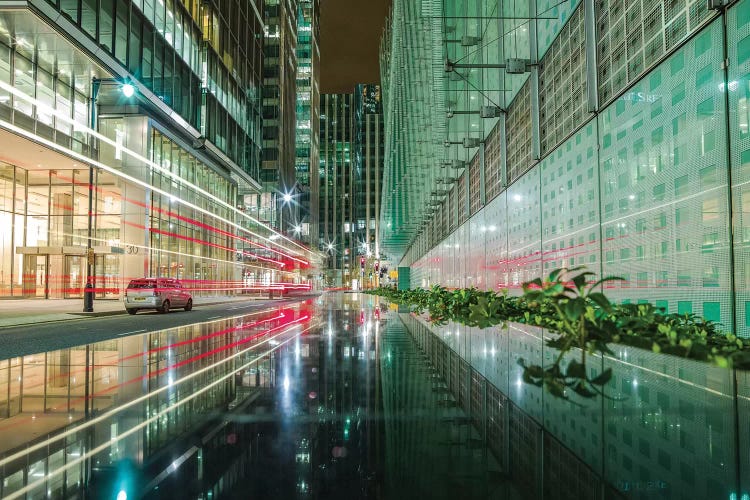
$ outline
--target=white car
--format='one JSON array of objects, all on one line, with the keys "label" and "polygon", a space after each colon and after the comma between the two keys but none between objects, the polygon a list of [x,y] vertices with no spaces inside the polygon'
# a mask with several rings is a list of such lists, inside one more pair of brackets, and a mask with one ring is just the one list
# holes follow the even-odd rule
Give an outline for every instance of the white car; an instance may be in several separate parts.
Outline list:
[{"label": "white car", "polygon": [[130,281],[125,292],[124,302],[127,312],[132,315],[141,309],[155,309],[162,313],[167,313],[173,308],[182,308],[186,311],[190,311],[194,305],[190,292],[183,288],[179,280],[168,278],[141,278]]}]

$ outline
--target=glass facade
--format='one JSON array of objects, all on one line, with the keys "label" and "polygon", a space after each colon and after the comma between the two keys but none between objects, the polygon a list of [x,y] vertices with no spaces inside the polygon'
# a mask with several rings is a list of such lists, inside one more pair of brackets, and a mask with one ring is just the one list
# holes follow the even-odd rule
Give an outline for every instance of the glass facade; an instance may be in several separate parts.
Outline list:
[{"label": "glass facade", "polygon": [[380,200],[384,152],[384,143],[381,86],[372,84],[355,86],[354,153],[354,201],[355,212],[354,216],[359,272],[359,279],[362,287],[374,287],[378,281],[380,252],[379,245]]},{"label": "glass facade", "polygon": [[[414,119],[397,110],[412,100],[396,91],[386,97],[386,167],[383,223],[394,223],[407,245],[383,241],[402,264],[412,266],[412,286],[446,285],[518,290],[521,283],[561,266],[585,265],[598,274],[623,276],[624,281],[609,285],[608,293],[621,302],[651,302],[669,312],[694,313],[720,323],[725,330],[750,337],[746,288],[743,171],[747,119],[745,105],[747,62],[742,50],[748,28],[744,20],[750,4],[743,1],[719,11],[707,10],[702,2],[680,2],[666,11],[651,5],[600,2],[587,14],[585,1],[559,11],[555,37],[536,29],[537,43],[529,42],[539,55],[538,67],[529,69],[499,119],[485,119],[473,114],[438,119],[459,136],[483,138],[477,150],[453,143],[452,134],[427,174],[427,187],[403,192],[405,167],[423,146],[421,138],[409,135]],[[465,89],[446,92],[453,111],[471,110],[471,98],[497,102],[484,84],[461,84]],[[424,230],[412,233],[395,214],[411,205],[413,214],[423,212]],[[407,29],[394,22],[384,45],[383,62],[397,64],[388,46]],[[445,177],[454,178],[446,194],[439,191]],[[408,76],[386,77],[386,87]],[[492,73],[487,69],[459,68],[470,73]],[[400,201],[387,193],[402,188]],[[432,202],[439,207],[433,216],[426,207]],[[417,50],[431,51],[429,40]],[[476,258],[466,263],[464,250]],[[726,51],[729,65],[721,64]]]},{"label": "glass facade", "polygon": [[357,250],[357,244],[354,236],[355,226],[353,198],[354,190],[353,166],[354,162],[354,114],[355,106],[353,94],[323,94],[321,98],[320,151],[319,181],[320,185],[320,250],[327,252],[329,263],[328,267],[333,274],[326,279],[332,284],[339,284],[351,281],[352,263]]},{"label": "glass facade", "polygon": [[[264,47],[263,88],[263,159],[260,179],[263,184],[264,195],[261,208],[267,220],[284,234],[299,223],[299,192],[296,176],[296,145],[298,93],[297,86],[299,63],[297,56],[301,9],[298,1],[264,0],[266,30]],[[293,200],[284,200],[284,194],[294,196]]]},{"label": "glass facade", "polygon": [[297,89],[296,122],[296,161],[295,165],[296,179],[301,192],[299,197],[300,211],[299,219],[301,231],[299,235],[300,239],[310,246],[316,246],[319,232],[319,184],[315,169],[319,162],[320,92],[319,86],[320,76],[320,9],[319,0],[299,1],[296,54],[298,67],[296,85]]},{"label": "glass facade", "polygon": [[112,57],[109,62],[116,64],[152,92],[157,99],[165,104],[254,178],[258,177],[260,150],[260,105],[262,27],[264,23],[251,1],[232,0],[219,2],[138,0],[104,0],[99,2],[68,0],[49,1],[78,31],[71,36],[85,36]]},{"label": "glass facade", "polygon": [[[159,28],[154,40],[162,36],[184,65],[199,64],[213,57],[209,43],[222,48],[221,68],[231,67],[231,78],[209,76],[230,86],[208,84],[195,102],[185,93],[178,101],[173,87],[169,99],[159,93],[161,108],[153,108],[147,92],[167,85],[164,73],[158,82],[139,73],[123,79],[103,69],[109,60],[93,60],[61,33],[76,29],[62,17],[56,31],[30,10],[0,10],[0,138],[6,152],[2,166],[2,213],[8,228],[0,243],[0,296],[59,298],[80,298],[87,280],[94,284],[96,297],[117,299],[130,279],[149,275],[181,278],[198,294],[230,294],[300,282],[299,269],[309,267],[310,253],[278,236],[237,205],[239,193],[249,188],[247,174],[258,165],[259,147],[253,161],[241,161],[242,173],[230,165],[239,160],[220,140],[195,140],[195,136],[185,135],[185,127],[213,125],[197,117],[207,109],[203,104],[214,98],[249,129],[259,127],[259,114],[250,120],[249,92],[242,90],[242,104],[236,104],[228,90],[260,68],[249,68],[235,37],[246,38],[249,32],[239,30],[224,38],[221,30],[229,29],[221,16],[211,16],[211,5],[159,3],[145,2],[112,6],[132,22],[142,9]],[[111,56],[119,54],[119,42],[137,66],[151,64],[138,38],[118,38],[125,32],[116,21],[111,45],[103,44]],[[86,2],[62,2],[69,19],[82,27],[90,26]],[[201,12],[212,19],[213,40],[203,41],[185,32],[187,28],[199,34],[196,22]],[[108,40],[106,15],[110,7],[102,3],[93,37]],[[237,20],[248,14],[259,23],[261,19],[250,1],[237,8]],[[223,112],[218,121],[228,124],[234,118]],[[171,83],[193,82],[190,78],[174,78]],[[164,118],[164,104],[168,105],[172,116]],[[160,60],[158,67],[166,71],[170,66]],[[194,40],[203,55],[190,48]],[[198,115],[181,116],[189,109]],[[169,53],[165,45],[158,54]]]}]

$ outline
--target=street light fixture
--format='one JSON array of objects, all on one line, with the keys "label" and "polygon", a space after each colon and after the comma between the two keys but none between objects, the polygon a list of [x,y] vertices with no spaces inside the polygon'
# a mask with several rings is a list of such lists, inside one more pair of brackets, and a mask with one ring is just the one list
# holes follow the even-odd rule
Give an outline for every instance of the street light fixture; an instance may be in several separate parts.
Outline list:
[{"label": "street light fixture", "polygon": [[288,192],[285,192],[282,197],[282,203],[280,208],[279,219],[279,230],[282,235],[284,234],[283,217],[284,206],[288,204],[292,201],[292,194]]},{"label": "street light fixture", "polygon": [[[94,188],[94,167],[89,163],[88,202],[87,239],[87,279],[84,291],[84,299],[83,312],[93,312],[93,304],[95,292],[94,279],[95,256],[92,242],[93,238],[93,212],[94,208],[93,199],[95,191]],[[96,132],[98,129],[98,118],[97,101],[102,83],[116,83],[117,79],[106,79],[92,78],[90,102],[90,128]],[[135,88],[132,84],[125,82],[120,85],[120,90],[125,98],[131,98],[135,93]],[[97,139],[94,137],[91,149],[91,155],[94,160],[98,160],[98,152]]]},{"label": "street light fixture", "polygon": [[129,98],[133,96],[135,92],[135,88],[132,84],[128,83],[126,83],[121,86],[121,91],[123,95],[127,98]]}]

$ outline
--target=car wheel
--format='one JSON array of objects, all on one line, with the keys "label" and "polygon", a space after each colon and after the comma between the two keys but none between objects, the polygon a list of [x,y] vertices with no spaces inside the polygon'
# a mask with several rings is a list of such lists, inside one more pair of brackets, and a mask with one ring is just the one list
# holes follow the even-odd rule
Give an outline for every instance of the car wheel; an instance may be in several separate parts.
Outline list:
[{"label": "car wheel", "polygon": [[166,302],[165,300],[161,308],[158,309],[159,312],[164,313],[169,313],[170,309],[170,302],[167,300]]},{"label": "car wheel", "polygon": [[131,308],[127,308],[127,313],[131,315],[135,315],[137,313],[137,309]]},{"label": "car wheel", "polygon": [[184,308],[185,311],[191,311],[193,307],[193,303],[192,299],[189,299],[186,304]]}]

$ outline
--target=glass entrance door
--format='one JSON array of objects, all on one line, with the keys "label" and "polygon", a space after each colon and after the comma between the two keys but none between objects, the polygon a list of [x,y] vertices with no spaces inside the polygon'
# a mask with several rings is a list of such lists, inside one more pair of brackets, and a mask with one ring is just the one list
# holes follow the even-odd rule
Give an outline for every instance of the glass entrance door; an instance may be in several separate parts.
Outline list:
[{"label": "glass entrance door", "polygon": [[43,255],[37,255],[35,265],[35,297],[47,298],[49,291],[48,284],[47,261],[49,256]]},{"label": "glass entrance door", "polygon": [[64,256],[60,254],[56,254],[54,255],[49,255],[47,259],[47,293],[46,298],[55,299],[65,298],[65,291],[67,287],[67,273],[64,267]]},{"label": "glass entrance door", "polygon": [[67,255],[63,257],[65,262],[64,283],[63,290],[64,298],[83,298],[84,280],[86,271],[85,266],[85,257],[78,255]]},{"label": "glass entrance door", "polygon": [[120,256],[116,254],[104,254],[95,256],[96,298],[103,299],[120,299]]},{"label": "glass entrance door", "polygon": [[44,298],[47,296],[48,288],[47,255],[29,254],[24,254],[23,259],[22,292],[24,298],[30,298],[39,297]]}]

